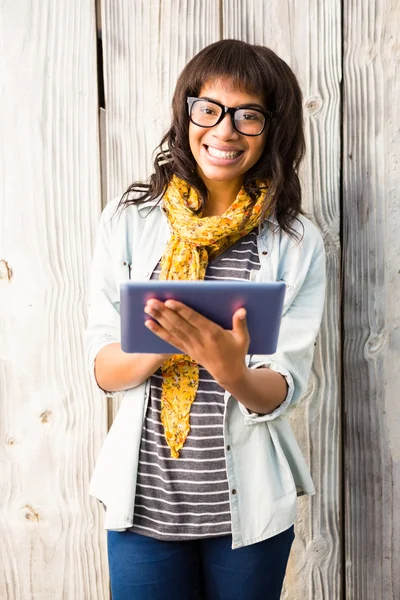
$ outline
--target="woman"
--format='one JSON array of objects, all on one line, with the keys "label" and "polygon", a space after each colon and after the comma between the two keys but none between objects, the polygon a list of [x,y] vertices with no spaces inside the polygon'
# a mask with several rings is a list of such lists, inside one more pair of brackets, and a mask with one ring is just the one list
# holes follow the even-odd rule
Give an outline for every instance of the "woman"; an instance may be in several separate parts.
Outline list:
[{"label": "woman", "polygon": [[[91,301],[86,342],[91,366],[98,386],[109,393],[125,390],[121,407],[99,455],[89,491],[105,505],[112,600],[138,599],[279,599],[293,537],[297,495],[315,493],[313,483],[286,417],[297,404],[306,385],[323,308],[325,281],[323,242],[315,227],[301,213],[301,193],[297,170],[304,151],[301,93],[293,72],[271,49],[226,39],[207,47],[191,60],[180,75],[174,95],[172,124],[160,145],[149,184],[134,183],[122,197],[110,203],[103,212],[93,262]],[[235,312],[229,332],[178,302],[149,300],[146,307],[149,329],[181,350],[181,355],[126,355],[120,349],[119,312],[119,283],[125,279],[247,279],[263,281],[285,280],[287,287],[278,348],[273,356],[248,356],[249,339],[244,308]]]}]

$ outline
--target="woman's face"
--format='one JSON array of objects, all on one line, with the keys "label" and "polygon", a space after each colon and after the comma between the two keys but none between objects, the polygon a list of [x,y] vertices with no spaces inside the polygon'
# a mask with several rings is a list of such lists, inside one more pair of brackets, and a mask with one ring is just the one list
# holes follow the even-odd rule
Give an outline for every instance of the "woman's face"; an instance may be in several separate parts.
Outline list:
[{"label": "woman's face", "polygon": [[[241,134],[234,129],[230,115],[226,114],[219,124],[210,128],[200,127],[190,122],[189,127],[189,140],[191,151],[197,163],[199,174],[207,185],[207,180],[233,183],[236,181],[239,188],[242,184],[244,174],[259,160],[265,146],[268,124],[261,135],[252,137]],[[206,83],[200,91],[199,96],[214,100],[225,106],[234,107],[249,105],[258,106],[262,109],[266,109],[262,96],[248,93],[244,91],[233,90],[229,80],[219,80]]]}]

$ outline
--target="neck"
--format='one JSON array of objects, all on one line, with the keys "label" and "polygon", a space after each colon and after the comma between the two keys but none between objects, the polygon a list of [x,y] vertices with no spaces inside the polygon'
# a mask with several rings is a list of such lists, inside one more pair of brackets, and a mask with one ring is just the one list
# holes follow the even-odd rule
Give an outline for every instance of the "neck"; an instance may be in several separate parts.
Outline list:
[{"label": "neck", "polygon": [[208,198],[202,214],[203,217],[214,216],[220,216],[225,213],[235,200],[242,186],[242,180],[226,181],[213,181],[207,180],[203,177],[205,183],[208,191]]}]

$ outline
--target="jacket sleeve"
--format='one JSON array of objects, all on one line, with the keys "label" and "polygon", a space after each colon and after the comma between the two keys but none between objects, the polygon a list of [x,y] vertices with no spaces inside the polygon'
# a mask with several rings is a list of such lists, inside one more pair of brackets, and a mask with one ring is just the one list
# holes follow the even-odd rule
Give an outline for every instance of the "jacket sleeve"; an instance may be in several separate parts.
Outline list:
[{"label": "jacket sleeve", "polygon": [[249,368],[267,367],[282,374],[286,379],[288,386],[288,391],[285,399],[273,412],[263,415],[250,412],[244,405],[240,404],[240,410],[245,416],[245,423],[250,424],[274,420],[291,410],[297,405],[306,387],[311,370],[316,338],[320,327],[325,299],[326,276],[325,271],[325,253],[322,238],[318,233],[317,242],[305,276],[292,297],[282,317],[277,351],[272,355],[250,355],[248,364]]},{"label": "jacket sleeve", "polygon": [[[106,206],[101,216],[92,262],[89,292],[88,322],[84,337],[85,351],[91,376],[98,387],[94,372],[94,362],[99,351],[105,346],[111,343],[120,342],[120,306],[119,289],[115,277],[115,267],[112,255],[112,243],[111,238],[112,218],[116,205],[114,200]],[[104,392],[110,396],[110,392]]]}]

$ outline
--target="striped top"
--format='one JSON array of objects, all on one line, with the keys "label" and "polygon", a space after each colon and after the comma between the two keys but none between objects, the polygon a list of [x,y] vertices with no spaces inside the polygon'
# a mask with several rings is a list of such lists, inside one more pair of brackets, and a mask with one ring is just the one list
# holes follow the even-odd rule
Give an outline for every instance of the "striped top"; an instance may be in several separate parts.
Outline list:
[{"label": "striped top", "polygon": [[[191,408],[190,419],[191,430],[178,459],[171,458],[160,417],[162,378],[160,368],[150,379],[150,390],[148,406],[143,429],[139,458],[135,505],[132,531],[162,540],[183,540],[231,534],[231,522],[228,484],[225,459],[223,429],[224,405],[224,391],[204,368],[199,367],[199,385],[196,398]],[[205,280],[249,280],[251,271],[260,269],[260,265],[257,247],[257,234],[254,230],[208,264]],[[152,275],[152,279],[159,279],[160,262]]]}]

